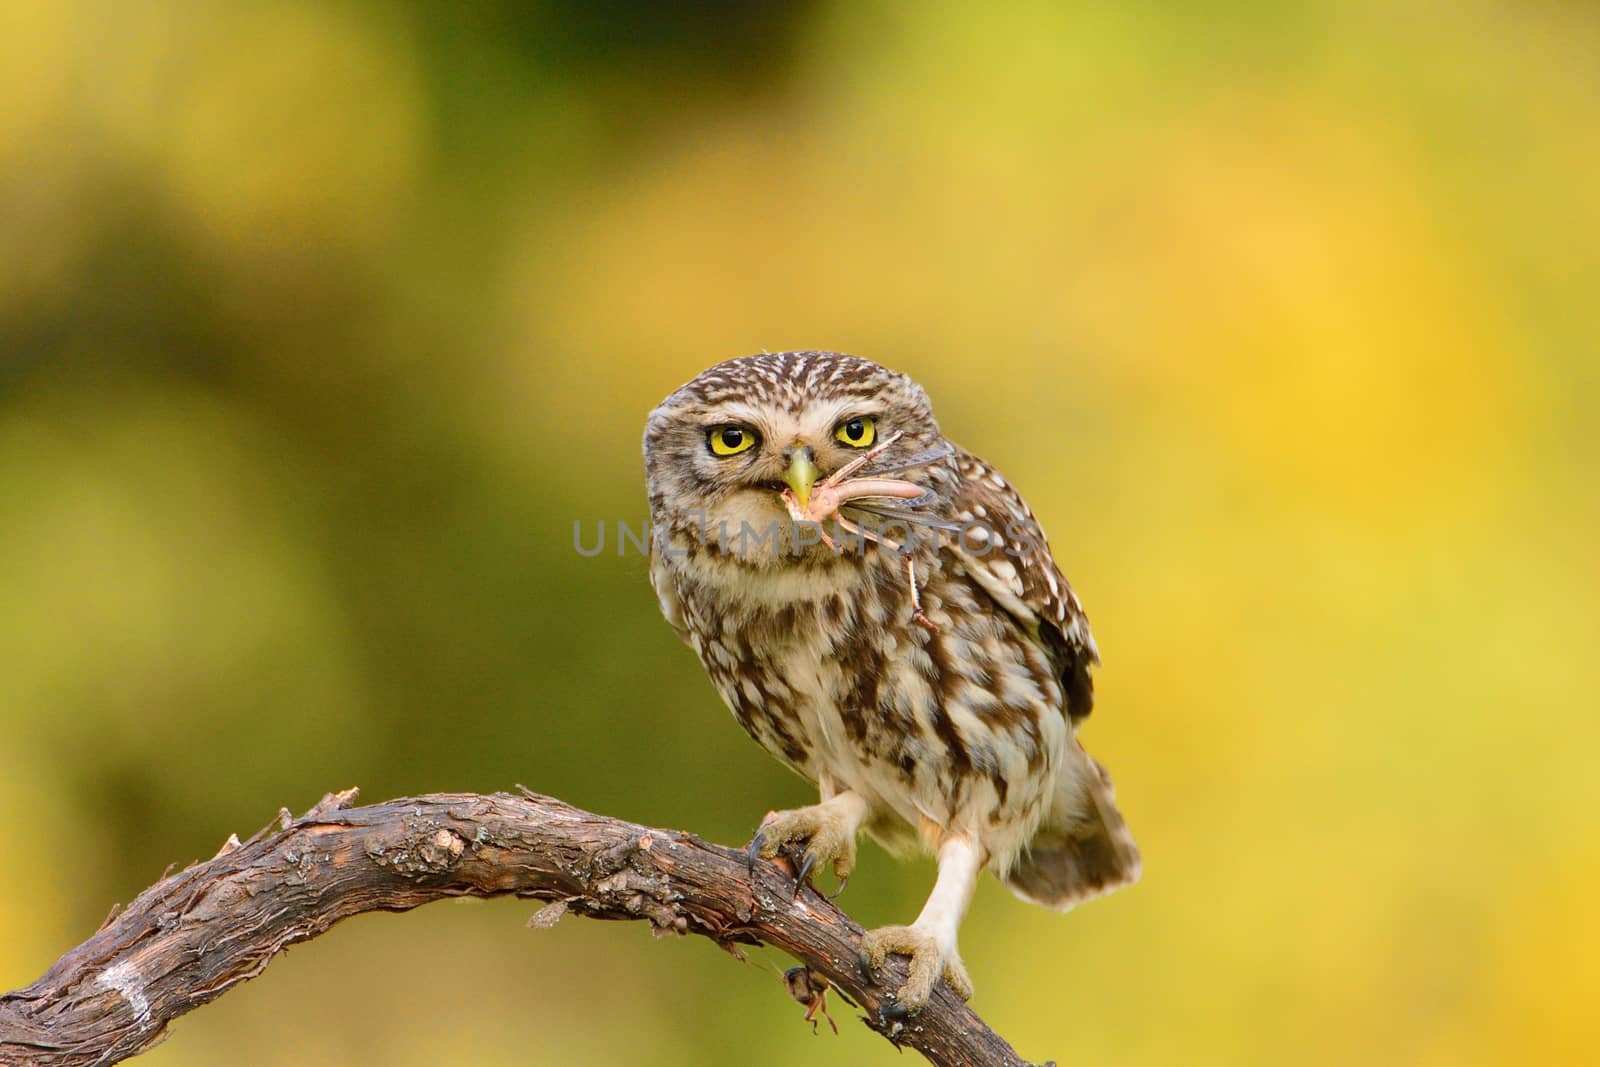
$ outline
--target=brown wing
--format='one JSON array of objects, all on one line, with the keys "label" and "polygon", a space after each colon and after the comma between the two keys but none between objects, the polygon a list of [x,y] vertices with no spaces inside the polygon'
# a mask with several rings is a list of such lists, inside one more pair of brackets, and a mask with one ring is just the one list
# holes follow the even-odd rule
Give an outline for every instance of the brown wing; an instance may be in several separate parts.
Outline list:
[{"label": "brown wing", "polygon": [[953,520],[964,528],[952,550],[971,575],[997,602],[1033,632],[1059,666],[1069,717],[1075,723],[1090,714],[1093,702],[1091,667],[1100,661],[1088,620],[1074,591],[1054,561],[1042,529],[1023,498],[992,466],[958,447],[953,457],[961,480],[953,499]]}]

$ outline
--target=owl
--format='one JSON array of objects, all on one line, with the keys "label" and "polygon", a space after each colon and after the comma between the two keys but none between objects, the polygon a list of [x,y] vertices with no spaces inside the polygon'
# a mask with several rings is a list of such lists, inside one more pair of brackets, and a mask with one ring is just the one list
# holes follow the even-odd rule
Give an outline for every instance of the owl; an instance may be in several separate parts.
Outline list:
[{"label": "owl", "polygon": [[925,392],[907,376],[861,358],[828,351],[753,354],[716,365],[672,393],[649,416],[643,444],[651,518],[650,577],[664,616],[697,656],[737,721],[756,742],[819,788],[818,804],[766,814],[750,848],[768,859],[787,846],[800,850],[800,881],[819,864],[848,879],[861,831],[896,850],[924,848],[937,859],[937,877],[925,905],[913,923],[870,930],[863,941],[864,964],[876,970],[891,953],[909,956],[909,977],[894,997],[899,1014],[919,1011],[941,978],[965,999],[973,990],[958,953],[957,932],[982,870],[990,870],[1018,897],[1059,911],[1137,880],[1141,861],[1104,771],[1075,736],[1091,708],[1096,646],[1080,602],[1053,559],[1039,524],[1020,495],[995,468],[943,438]]}]

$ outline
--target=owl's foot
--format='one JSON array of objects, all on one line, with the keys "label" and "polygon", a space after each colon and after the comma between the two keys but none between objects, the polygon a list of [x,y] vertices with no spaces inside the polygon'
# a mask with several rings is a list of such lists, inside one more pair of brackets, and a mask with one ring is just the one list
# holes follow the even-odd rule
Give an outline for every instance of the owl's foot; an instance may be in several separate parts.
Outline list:
[{"label": "owl's foot", "polygon": [[963,1000],[971,997],[974,989],[957,952],[957,933],[985,859],[984,848],[969,836],[942,832],[938,852],[939,875],[932,893],[915,922],[909,926],[891,926],[870,931],[863,936],[861,963],[869,975],[880,967],[891,953],[910,957],[909,976],[896,995],[895,1003],[882,1011],[887,1018],[901,1018],[916,1013],[926,1005],[935,983],[941,977]]},{"label": "owl's foot", "polygon": [[799,862],[795,890],[797,894],[813,867],[830,863],[836,876],[842,881],[848,879],[856,859],[856,835],[867,811],[865,803],[854,793],[844,792],[816,805],[767,814],[749,848],[752,866],[756,857],[772,859],[790,842],[805,842],[804,852]]},{"label": "owl's foot", "polygon": [[909,975],[903,986],[897,991],[895,1004],[883,1011],[890,1018],[914,1014],[926,1006],[936,981],[941,978],[964,1000],[973,996],[973,985],[954,947],[947,949],[933,931],[913,925],[883,927],[866,932],[862,942],[862,966],[870,973],[879,969],[891,953],[910,957]]}]

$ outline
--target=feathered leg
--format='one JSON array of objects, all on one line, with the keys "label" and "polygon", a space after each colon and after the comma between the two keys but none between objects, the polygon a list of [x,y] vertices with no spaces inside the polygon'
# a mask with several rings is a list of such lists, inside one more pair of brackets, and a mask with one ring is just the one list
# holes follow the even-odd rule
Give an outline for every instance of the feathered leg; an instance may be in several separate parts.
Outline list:
[{"label": "feathered leg", "polygon": [[897,1013],[915,1013],[926,1005],[935,982],[941,976],[963,1000],[971,996],[974,989],[960,959],[956,943],[959,927],[970,902],[985,858],[981,846],[970,837],[946,835],[938,848],[938,874],[934,888],[917,919],[909,926],[890,926],[869,931],[863,938],[863,961],[869,969],[877,969],[890,954],[904,954],[912,959],[908,979],[897,995]]}]

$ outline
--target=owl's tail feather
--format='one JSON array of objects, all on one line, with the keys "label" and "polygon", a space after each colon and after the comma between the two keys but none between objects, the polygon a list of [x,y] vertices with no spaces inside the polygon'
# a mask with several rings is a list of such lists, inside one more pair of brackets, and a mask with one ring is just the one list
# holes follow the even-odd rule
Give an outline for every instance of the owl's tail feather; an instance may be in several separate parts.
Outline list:
[{"label": "owl's tail feather", "polygon": [[1059,775],[1054,803],[1031,840],[1001,879],[1016,896],[1051,909],[1065,911],[1082,902],[1137,882],[1141,871],[1140,853],[1117,807],[1110,775],[1074,741],[1069,742],[1067,764]]}]

